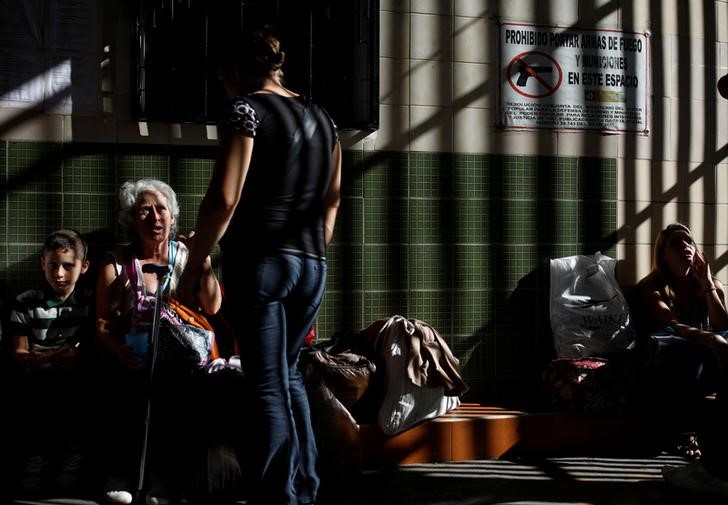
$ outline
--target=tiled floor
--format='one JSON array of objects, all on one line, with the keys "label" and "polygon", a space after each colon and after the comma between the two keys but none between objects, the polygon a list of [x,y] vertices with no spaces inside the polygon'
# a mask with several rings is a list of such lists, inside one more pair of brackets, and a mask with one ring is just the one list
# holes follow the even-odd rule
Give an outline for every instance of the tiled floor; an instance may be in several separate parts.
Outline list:
[{"label": "tiled floor", "polygon": [[[356,481],[338,482],[338,490],[330,485],[323,490],[319,505],[578,505],[647,505],[718,504],[726,501],[703,495],[686,493],[670,487],[661,477],[661,468],[666,465],[684,465],[685,461],[675,456],[660,455],[652,457],[566,457],[535,460],[485,460],[409,465],[383,470],[364,472]],[[38,501],[15,501],[14,504],[94,505],[101,502],[63,498]]]},{"label": "tiled floor", "polygon": [[634,458],[589,457],[552,458],[536,461],[487,460],[402,466],[388,471],[365,472],[355,485],[346,484],[344,491],[326,490],[319,505],[492,505],[578,504],[621,505],[645,504],[664,505],[725,503],[707,496],[684,493],[669,486],[661,477],[661,468],[665,465],[683,465],[686,461],[677,457],[661,455],[656,457]]}]

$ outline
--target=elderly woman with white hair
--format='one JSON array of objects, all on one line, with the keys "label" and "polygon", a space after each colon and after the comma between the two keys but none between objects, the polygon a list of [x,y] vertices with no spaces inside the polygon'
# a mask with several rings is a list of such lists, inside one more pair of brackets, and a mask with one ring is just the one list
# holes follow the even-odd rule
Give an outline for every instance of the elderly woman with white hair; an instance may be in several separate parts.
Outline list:
[{"label": "elderly woman with white hair", "polygon": [[[154,178],[122,183],[119,195],[120,206],[119,221],[129,233],[130,243],[109,253],[101,265],[97,283],[96,300],[97,329],[100,341],[112,357],[108,385],[112,388],[111,403],[106,421],[111,432],[109,460],[112,466],[106,488],[106,500],[112,503],[129,503],[133,500],[132,491],[142,436],[136,430],[143,426],[143,406],[147,391],[146,375],[143,371],[143,356],[130,345],[135,335],[147,335],[151,330],[155,294],[160,288],[164,298],[174,295],[178,279],[187,263],[188,249],[183,241],[174,240],[179,213],[176,194],[168,184]],[[154,391],[156,404],[170,405],[176,401],[189,402],[184,381],[193,376],[192,369],[177,366],[155,368]],[[222,298],[221,291],[208,256],[201,271],[196,293],[200,311],[213,315],[220,309]],[[163,476],[155,475],[154,449],[150,455],[152,474],[146,503],[164,503],[169,501]],[[171,272],[161,287],[156,273],[143,271],[146,264],[168,265]],[[174,437],[173,426],[160,426],[152,434],[152,440]],[[163,409],[156,409],[155,423],[163,415],[170,415]],[[174,454],[164,454],[165,461],[176,458]],[[188,420],[180,420],[173,425],[186,425]],[[185,451],[184,445],[179,445],[178,451]],[[185,412],[174,407],[174,413]]]},{"label": "elderly woman with white hair", "polygon": [[[164,182],[152,179],[144,179],[133,182],[126,182],[121,186],[119,196],[120,204],[119,223],[127,229],[132,243],[111,253],[101,266],[97,290],[97,317],[105,321],[116,321],[121,324],[117,331],[99,332],[106,344],[117,356],[122,364],[131,368],[139,367],[139,361],[122,338],[129,329],[124,327],[133,320],[125,316],[132,315],[138,291],[151,295],[156,294],[158,280],[155,273],[142,271],[145,264],[165,264],[171,266],[172,274],[168,285],[163,287],[166,295],[174,295],[177,281],[186,264],[188,252],[184,242],[172,240],[176,232],[179,209],[175,192]],[[211,266],[209,255],[202,272],[197,293],[200,307],[204,313],[213,314],[219,310],[222,298],[220,288]],[[131,279],[136,279],[137,286],[131,286]]]}]

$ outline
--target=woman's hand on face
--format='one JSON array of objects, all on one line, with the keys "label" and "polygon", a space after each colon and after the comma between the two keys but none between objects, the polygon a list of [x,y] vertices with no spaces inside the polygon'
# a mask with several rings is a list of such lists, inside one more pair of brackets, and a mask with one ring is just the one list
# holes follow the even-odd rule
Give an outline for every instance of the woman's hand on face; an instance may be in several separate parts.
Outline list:
[{"label": "woman's hand on face", "polygon": [[696,250],[692,261],[691,270],[694,276],[698,281],[703,289],[713,289],[711,269],[704,255],[700,251]]}]

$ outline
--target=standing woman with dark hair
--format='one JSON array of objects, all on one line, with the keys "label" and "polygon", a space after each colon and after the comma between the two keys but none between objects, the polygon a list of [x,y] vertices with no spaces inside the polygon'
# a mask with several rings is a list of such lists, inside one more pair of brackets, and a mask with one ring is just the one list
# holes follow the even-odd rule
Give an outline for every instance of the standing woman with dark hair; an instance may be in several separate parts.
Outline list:
[{"label": "standing woman with dark hair", "polygon": [[325,250],[331,239],[340,198],[341,150],[335,126],[324,110],[281,84],[283,57],[279,42],[266,28],[245,39],[233,58],[221,66],[219,76],[233,105],[222,129],[218,159],[210,184],[199,210],[197,232],[192,244],[186,269],[178,286],[178,296],[190,304],[204,259],[219,240],[222,252],[222,274],[227,302],[233,307],[233,326],[238,336],[244,370],[253,390],[252,405],[255,413],[254,458],[250,504],[263,505],[294,505],[314,503],[319,485],[316,464],[317,454],[305,388],[297,362],[304,338],[318,314],[324,292],[327,266]]}]

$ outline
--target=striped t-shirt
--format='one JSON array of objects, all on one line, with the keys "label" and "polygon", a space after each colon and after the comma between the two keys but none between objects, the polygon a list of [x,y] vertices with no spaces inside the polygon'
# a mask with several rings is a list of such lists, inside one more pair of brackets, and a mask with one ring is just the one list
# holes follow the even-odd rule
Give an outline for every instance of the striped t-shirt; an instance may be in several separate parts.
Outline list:
[{"label": "striped t-shirt", "polygon": [[60,301],[53,291],[33,289],[24,292],[17,296],[10,317],[9,328],[11,336],[28,336],[30,348],[36,351],[42,351],[60,348],[66,342],[73,344],[77,343],[81,338],[84,330],[89,328],[91,317],[90,294],[77,289],[64,301]]}]

